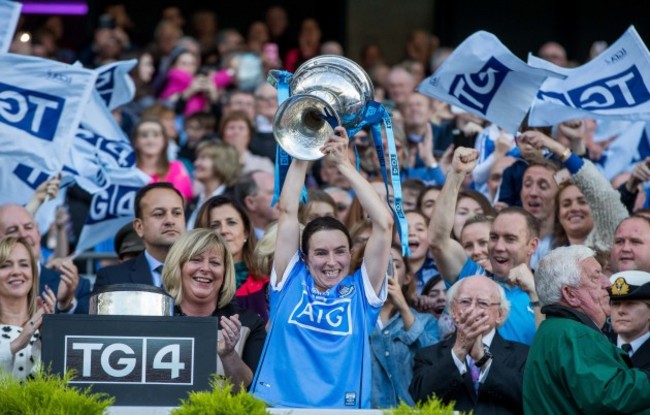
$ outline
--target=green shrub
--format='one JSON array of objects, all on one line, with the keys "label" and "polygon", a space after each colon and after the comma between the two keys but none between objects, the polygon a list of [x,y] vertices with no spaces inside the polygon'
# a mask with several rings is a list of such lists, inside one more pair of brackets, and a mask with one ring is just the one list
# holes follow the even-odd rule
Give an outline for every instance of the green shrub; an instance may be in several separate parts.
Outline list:
[{"label": "green shrub", "polygon": [[83,390],[67,384],[73,375],[69,372],[63,377],[42,372],[37,372],[33,379],[26,381],[19,381],[6,374],[0,374],[0,414],[21,415],[38,415],[45,414],[60,415],[77,414],[81,415],[104,414],[109,406],[113,404],[114,398],[105,394],[93,393],[88,389]]},{"label": "green shrub", "polygon": [[[410,406],[403,402],[402,401],[398,407],[383,411],[385,415],[454,415],[454,401],[447,405],[443,404],[442,401],[434,397],[425,402],[419,402],[415,407]],[[472,415],[470,413],[465,415]]]},{"label": "green shrub", "polygon": [[188,399],[183,399],[179,408],[175,409],[170,413],[173,415],[197,415],[201,414],[220,415],[268,415],[265,402],[258,399],[244,389],[235,394],[232,393],[232,384],[224,380],[216,379],[210,382],[213,388],[211,392],[203,391],[190,393]]}]

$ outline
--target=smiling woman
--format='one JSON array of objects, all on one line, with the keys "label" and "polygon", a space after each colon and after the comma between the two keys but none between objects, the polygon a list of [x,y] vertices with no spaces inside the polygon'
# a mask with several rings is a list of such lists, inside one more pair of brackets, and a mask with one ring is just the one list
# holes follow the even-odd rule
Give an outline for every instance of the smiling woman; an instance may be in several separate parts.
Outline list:
[{"label": "smiling woman", "polygon": [[372,224],[361,267],[355,270],[351,263],[351,238],[346,226],[333,217],[327,216],[317,218],[306,224],[300,239],[299,198],[309,162],[296,159],[291,162],[281,193],[279,218],[270,293],[271,317],[268,337],[261,362],[251,389],[254,394],[271,405],[280,407],[353,408],[366,408],[370,406],[371,376],[369,337],[387,294],[386,276],[390,251],[393,219],[386,205],[371,186],[357,171],[348,158],[349,139],[343,127],[338,127],[320,151],[325,155],[325,161],[332,164],[350,184]]},{"label": "smiling woman", "polygon": [[174,298],[176,315],[199,317],[218,317],[218,344],[217,373],[228,378],[235,386],[235,390],[248,387],[252,381],[253,371],[257,366],[266,334],[263,322],[258,315],[248,310],[240,309],[233,300],[235,292],[235,274],[233,258],[222,237],[208,229],[195,229],[185,234],[172,246],[166,259],[162,278],[164,287]]},{"label": "smiling woman", "polygon": [[5,372],[18,379],[25,379],[30,373],[38,368],[40,361],[40,331],[43,315],[53,313],[56,302],[56,297],[53,291],[48,287],[41,298],[38,294],[38,279],[35,275],[37,265],[35,257],[28,242],[24,238],[6,237],[0,240],[0,373]]}]

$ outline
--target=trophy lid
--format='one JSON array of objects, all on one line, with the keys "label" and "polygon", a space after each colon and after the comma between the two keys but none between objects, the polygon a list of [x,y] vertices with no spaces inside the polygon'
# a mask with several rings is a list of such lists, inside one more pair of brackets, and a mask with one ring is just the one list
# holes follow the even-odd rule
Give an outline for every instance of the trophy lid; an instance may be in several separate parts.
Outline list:
[{"label": "trophy lid", "polygon": [[339,116],[344,127],[349,129],[355,127],[361,121],[366,103],[374,98],[374,90],[372,82],[366,72],[355,62],[347,58],[335,55],[322,55],[311,59],[301,65],[292,76],[290,84],[291,95],[306,94],[317,96],[329,104]]}]

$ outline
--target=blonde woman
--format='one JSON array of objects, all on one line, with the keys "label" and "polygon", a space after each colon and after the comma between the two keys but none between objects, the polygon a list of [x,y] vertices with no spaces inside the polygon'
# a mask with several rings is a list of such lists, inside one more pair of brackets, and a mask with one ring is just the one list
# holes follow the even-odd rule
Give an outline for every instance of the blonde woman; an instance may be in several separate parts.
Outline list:
[{"label": "blonde woman", "polygon": [[37,262],[29,244],[24,238],[6,237],[0,240],[0,372],[5,372],[18,379],[26,379],[29,374],[38,369],[40,361],[40,331],[43,315],[53,313],[56,305],[56,295],[47,285],[42,297],[38,293]]},{"label": "blonde woman", "polygon": [[258,315],[248,310],[241,309],[233,302],[235,291],[235,274],[233,258],[222,237],[209,229],[196,229],[186,233],[172,245],[165,262],[162,278],[164,287],[175,300],[175,315],[198,317],[217,317],[219,326],[218,357],[217,373],[228,378],[238,391],[240,387],[247,388],[250,384],[257,365],[266,336],[264,324]]}]

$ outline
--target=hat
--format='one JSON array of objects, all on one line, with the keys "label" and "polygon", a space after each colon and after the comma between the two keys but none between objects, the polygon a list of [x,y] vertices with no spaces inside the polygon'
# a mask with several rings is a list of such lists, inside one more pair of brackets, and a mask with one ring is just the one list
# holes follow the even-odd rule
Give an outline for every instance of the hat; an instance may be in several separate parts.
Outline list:
[{"label": "hat", "polygon": [[650,273],[642,271],[633,270],[615,273],[610,278],[611,287],[610,290],[610,299],[615,301],[624,300],[643,300],[650,299]]},{"label": "hat", "polygon": [[117,233],[114,239],[114,249],[120,258],[127,253],[139,253],[145,250],[145,247],[142,239],[138,235],[135,230],[131,221],[122,227]]}]

